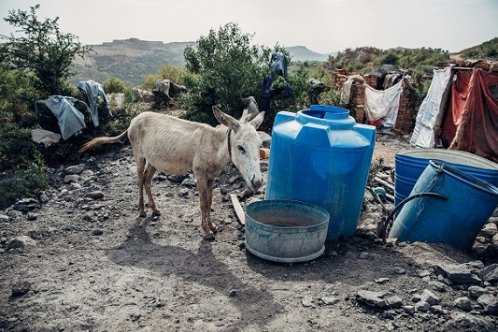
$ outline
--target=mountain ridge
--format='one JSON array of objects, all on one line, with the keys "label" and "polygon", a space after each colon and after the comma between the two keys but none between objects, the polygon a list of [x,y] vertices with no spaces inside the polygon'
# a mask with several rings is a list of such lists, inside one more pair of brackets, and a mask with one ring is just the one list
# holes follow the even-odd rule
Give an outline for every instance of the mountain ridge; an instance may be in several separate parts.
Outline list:
[{"label": "mountain ridge", "polygon": [[[135,38],[129,38],[127,39],[117,39],[100,44],[88,45],[91,49],[90,55],[84,59],[76,58],[73,64],[73,69],[75,74],[71,79],[72,82],[91,79],[95,81],[101,82],[110,77],[116,77],[133,86],[143,83],[147,75],[155,73],[163,66],[167,64],[184,67],[185,63],[183,53],[185,47],[196,44],[192,41],[182,42],[171,42],[165,43],[161,41],[148,41]],[[299,45],[295,46],[286,47],[293,61],[327,61],[329,54],[316,53],[304,46]]]}]

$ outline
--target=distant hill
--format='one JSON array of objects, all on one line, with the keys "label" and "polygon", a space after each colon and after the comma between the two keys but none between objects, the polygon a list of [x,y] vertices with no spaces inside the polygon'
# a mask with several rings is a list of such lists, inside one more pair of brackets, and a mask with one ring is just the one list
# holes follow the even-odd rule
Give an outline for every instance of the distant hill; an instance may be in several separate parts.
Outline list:
[{"label": "distant hill", "polygon": [[[142,84],[145,78],[148,74],[156,73],[163,65],[168,64],[179,66],[185,66],[183,53],[186,46],[196,44],[193,42],[179,42],[165,43],[158,41],[146,41],[135,38],[121,40],[116,40],[97,45],[89,45],[92,49],[91,55],[84,58],[86,59],[76,58],[74,65],[74,70],[76,74],[71,78],[72,82],[91,79],[96,81],[101,82],[110,77],[116,77],[123,80],[128,84],[134,86]],[[329,54],[321,54],[310,50],[303,46],[287,47],[293,61],[326,61]]]},{"label": "distant hill", "polygon": [[336,52],[328,54],[323,54],[315,52],[310,50],[304,46],[293,46],[291,47],[286,47],[286,49],[289,53],[292,58],[293,61],[325,61],[328,59],[329,55],[335,55],[338,53]]},{"label": "distant hill", "polygon": [[478,45],[462,50],[459,54],[467,58],[485,58],[498,59],[498,37],[497,37]]},{"label": "distant hill", "polygon": [[186,46],[194,44],[193,42],[179,42],[165,43],[158,41],[145,41],[134,38],[123,40],[115,40],[98,45],[89,45],[92,49],[91,55],[82,60],[81,58],[76,59],[74,65],[74,71],[77,73],[72,77],[71,81],[75,82],[81,80],[86,80],[91,79],[100,82],[109,77],[116,77],[133,86],[142,84],[147,74],[156,73],[163,65],[168,64],[179,66],[184,66],[184,59],[183,52]]}]

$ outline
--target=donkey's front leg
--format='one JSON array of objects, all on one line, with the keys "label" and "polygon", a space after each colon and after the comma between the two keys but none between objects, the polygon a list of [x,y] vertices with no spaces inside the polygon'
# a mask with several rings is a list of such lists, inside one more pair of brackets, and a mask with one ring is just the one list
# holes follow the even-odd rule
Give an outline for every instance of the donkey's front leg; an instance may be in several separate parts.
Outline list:
[{"label": "donkey's front leg", "polygon": [[[208,183],[207,181],[208,187],[208,203],[209,213],[211,210],[213,195],[213,191],[214,179],[208,179]],[[208,225],[213,232],[215,233],[217,232],[219,228],[217,224],[213,222],[212,221],[210,217],[210,212],[208,215]]]},{"label": "donkey's front leg", "polygon": [[199,193],[202,223],[202,228],[204,232],[204,238],[208,240],[214,240],[214,235],[211,229],[210,224],[210,211],[209,196],[210,196],[208,188],[208,178],[204,175],[196,175],[197,181],[197,186]]}]

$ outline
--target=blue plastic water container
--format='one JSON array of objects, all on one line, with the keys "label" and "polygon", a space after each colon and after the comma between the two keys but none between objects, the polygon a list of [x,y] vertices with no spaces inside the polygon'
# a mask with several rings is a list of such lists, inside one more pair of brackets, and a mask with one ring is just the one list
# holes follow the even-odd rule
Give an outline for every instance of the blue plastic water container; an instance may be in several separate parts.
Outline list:
[{"label": "blue plastic water container", "polygon": [[420,241],[445,243],[461,249],[469,249],[472,245],[476,236],[493,212],[498,203],[498,188],[492,185],[440,161],[431,160],[429,164],[419,178],[409,196],[427,192],[436,193],[446,198],[423,196],[408,201],[401,209],[392,227],[389,236],[404,241]]},{"label": "blue plastic water container", "polygon": [[283,199],[296,200],[318,205],[326,209],[330,215],[327,240],[337,239],[340,235],[351,236],[357,228],[367,179],[375,142],[375,126],[356,124],[347,109],[331,106],[311,105],[310,109],[297,112],[278,112],[273,126],[267,185],[265,199]]},{"label": "blue plastic water container", "polygon": [[498,186],[498,164],[469,152],[443,149],[414,149],[397,153],[395,157],[395,205],[397,205],[410,194],[417,180],[428,165],[430,160],[440,160],[466,173],[492,185]]}]

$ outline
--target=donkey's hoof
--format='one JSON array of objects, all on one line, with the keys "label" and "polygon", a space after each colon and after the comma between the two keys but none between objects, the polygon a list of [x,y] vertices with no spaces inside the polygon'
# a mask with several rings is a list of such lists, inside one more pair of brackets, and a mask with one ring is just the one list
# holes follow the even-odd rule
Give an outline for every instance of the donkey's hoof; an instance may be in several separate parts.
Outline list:
[{"label": "donkey's hoof", "polygon": [[213,241],[215,240],[215,236],[214,235],[212,232],[205,232],[203,236],[203,239],[207,241]]},{"label": "donkey's hoof", "polygon": [[139,217],[143,218],[146,217],[146,212],[144,211],[140,211],[139,213]]},{"label": "donkey's hoof", "polygon": [[217,224],[213,223],[211,223],[210,228],[213,233],[217,233],[219,229],[219,226]]},{"label": "donkey's hoof", "polygon": [[162,215],[161,214],[159,210],[156,210],[152,212],[152,216],[155,217]]}]

